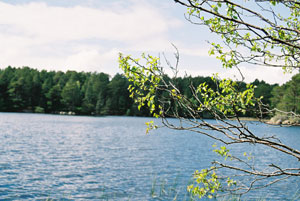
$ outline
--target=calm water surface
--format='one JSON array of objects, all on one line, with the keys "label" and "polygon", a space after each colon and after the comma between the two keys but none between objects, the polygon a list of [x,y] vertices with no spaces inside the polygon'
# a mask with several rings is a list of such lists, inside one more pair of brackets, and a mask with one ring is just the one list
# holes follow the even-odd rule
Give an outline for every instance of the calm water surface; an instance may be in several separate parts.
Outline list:
[{"label": "calm water surface", "polygon": [[[59,200],[159,200],[152,195],[168,194],[174,196],[179,200],[185,200],[187,186],[195,169],[209,168],[211,159],[215,154],[211,151],[213,142],[207,138],[194,133],[178,132],[166,129],[160,129],[148,135],[145,134],[145,122],[151,118],[119,117],[89,117],[8,113],[0,113],[0,200],[44,200],[49,198]],[[300,188],[300,179],[294,179],[287,182],[283,182],[272,188],[248,195],[247,200],[252,200],[258,198],[265,198],[269,200],[290,200]],[[275,134],[280,137],[282,141],[300,150],[300,127],[276,128],[267,125],[257,124],[248,124],[252,129],[261,135],[268,134]],[[270,162],[285,166],[294,166],[299,167],[299,163],[278,153],[270,152],[259,146],[250,146],[250,151],[257,155],[257,163],[262,164]],[[231,150],[238,153],[244,148],[235,145]]]}]

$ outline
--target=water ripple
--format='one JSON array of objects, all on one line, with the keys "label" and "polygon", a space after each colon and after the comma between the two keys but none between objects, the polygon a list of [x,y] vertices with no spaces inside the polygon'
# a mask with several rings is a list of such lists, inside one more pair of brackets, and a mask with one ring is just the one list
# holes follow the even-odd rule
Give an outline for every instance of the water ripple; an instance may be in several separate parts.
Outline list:
[{"label": "water ripple", "polygon": [[[144,123],[150,119],[144,118],[106,117],[100,118],[51,115],[0,113],[0,200],[44,200],[48,199],[61,200],[154,200],[150,194],[154,178],[161,178],[173,181],[177,177],[176,185],[185,190],[194,170],[203,168],[208,166],[213,153],[206,151],[211,149],[212,142],[201,136],[191,134],[187,135],[183,132],[174,134],[169,130],[163,130],[159,133],[154,133],[146,136]],[[289,160],[257,147],[253,150],[264,154],[260,161],[261,165],[266,162],[275,160],[279,163],[292,165]],[[289,137],[282,135],[283,139],[295,147],[300,146],[299,129],[293,129],[289,133]],[[262,194],[278,200],[285,200],[285,196],[271,189],[267,192],[262,191]],[[298,181],[292,181],[283,185],[285,194],[294,192]],[[178,196],[178,201],[184,198],[184,190]],[[276,132],[270,128],[264,128],[263,131]]]}]

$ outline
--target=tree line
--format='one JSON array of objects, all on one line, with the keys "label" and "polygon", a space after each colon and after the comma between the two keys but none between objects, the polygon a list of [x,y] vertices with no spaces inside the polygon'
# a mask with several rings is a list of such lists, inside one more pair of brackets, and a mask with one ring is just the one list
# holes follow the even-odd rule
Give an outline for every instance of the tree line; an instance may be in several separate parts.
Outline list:
[{"label": "tree line", "polygon": [[271,94],[271,98],[272,106],[284,111],[289,112],[291,111],[299,115],[300,111],[300,73],[294,75],[291,80],[281,86],[275,86]]},{"label": "tree line", "polygon": [[[128,89],[130,83],[124,75],[117,74],[111,78],[108,74],[102,73],[98,73],[69,71],[65,72],[59,71],[48,71],[44,70],[40,71],[27,67],[17,68],[9,66],[4,69],[0,69],[0,112],[24,112],[51,113],[70,112],[83,115],[117,115],[140,116],[150,116],[149,110],[145,108],[138,108],[131,98]],[[300,112],[300,74],[296,74],[292,80],[281,86],[275,84],[271,85],[263,81],[256,80],[250,84],[257,85],[254,95],[258,97],[263,96],[263,102],[271,107],[278,107],[286,111],[291,111]],[[212,87],[216,85],[210,77],[197,76],[197,77],[186,76],[184,77],[173,78],[165,77],[173,82],[181,93],[192,99],[192,92],[190,88],[191,83],[195,86],[205,82]],[[239,81],[237,87],[241,90],[245,90],[247,84]],[[251,116],[251,114],[246,114],[246,116]]]}]

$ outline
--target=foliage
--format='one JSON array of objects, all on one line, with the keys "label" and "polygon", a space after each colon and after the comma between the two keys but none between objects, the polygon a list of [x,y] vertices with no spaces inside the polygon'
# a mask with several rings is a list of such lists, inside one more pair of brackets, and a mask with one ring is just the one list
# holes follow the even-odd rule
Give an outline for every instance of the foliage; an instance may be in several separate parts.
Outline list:
[{"label": "foliage", "polygon": [[[77,114],[94,115],[120,115],[143,116],[150,116],[150,110],[144,107],[138,109],[138,103],[134,103],[129,97],[134,90],[130,93],[127,89],[129,85],[133,86],[134,83],[129,81],[125,76],[118,74],[111,78],[107,74],[101,73],[89,73],[70,71],[65,73],[60,71],[56,72],[52,71],[48,72],[44,70],[40,71],[27,67],[19,68],[8,67],[0,71],[0,111],[9,112],[19,112],[58,113],[62,111],[67,112],[71,111]],[[214,87],[214,82],[208,77],[199,77],[191,77],[177,78],[173,80],[175,84],[188,98],[192,98],[192,94],[188,87],[190,83],[200,84],[206,82],[210,87]],[[267,94],[268,90],[263,89],[262,93]],[[164,79],[171,80],[166,75]],[[246,112],[245,116],[252,115]],[[244,83],[236,83],[243,85],[247,85]],[[160,94],[161,97],[166,94]],[[156,101],[156,98],[151,101]]]},{"label": "foliage", "polygon": [[[216,77],[211,78],[215,86],[204,83],[189,83],[189,90],[183,90],[181,86],[176,83],[178,68],[179,54],[176,48],[175,56],[176,60],[174,67],[167,61],[168,66],[174,71],[174,78],[169,78],[165,75],[159,58],[143,54],[141,60],[120,54],[119,61],[120,67],[132,83],[129,88],[132,97],[140,109],[145,106],[149,108],[154,117],[161,118],[163,125],[171,129],[195,132],[209,137],[226,145],[239,143],[263,145],[268,149],[289,155],[296,160],[300,160],[300,151],[286,145],[274,136],[260,136],[249,129],[246,123],[240,120],[241,116],[247,114],[261,118],[283,110],[295,117],[298,110],[298,75],[293,77],[292,81],[282,88],[278,86],[271,86],[263,82],[254,81],[261,89],[255,91],[255,86],[249,84],[242,87],[238,83],[228,79],[221,80]],[[300,1],[261,1],[199,0],[173,0],[188,9],[186,17],[193,24],[207,26],[211,32],[217,34],[223,40],[223,45],[211,41],[212,48],[208,53],[219,59],[225,68],[238,68],[242,63],[272,67],[281,67],[286,73],[300,67],[299,63],[300,47],[299,43],[300,35],[299,29]],[[212,161],[213,167],[194,172],[195,185],[189,185],[188,190],[200,198],[204,196],[211,198],[222,192],[237,195],[242,195],[253,189],[260,189],[289,178],[300,176],[300,167],[280,167],[274,163],[268,165],[262,169],[253,162],[254,158],[249,154],[234,156],[230,154],[226,146],[222,146],[214,152],[223,157],[223,161]],[[173,117],[179,119],[178,124],[170,123],[166,117]],[[147,131],[153,128],[158,128],[149,121]],[[232,177],[226,176],[224,169],[232,171]],[[206,121],[207,116],[214,118],[216,122]],[[270,105],[280,106],[280,109],[272,109]],[[274,92],[270,95],[272,88],[274,88]],[[261,95],[266,95],[265,101]],[[233,177],[242,180],[233,180]],[[270,92],[265,94],[265,90]]]},{"label": "foliage", "polygon": [[198,24],[202,24],[206,26],[213,32],[221,36],[224,45],[215,43],[211,43],[212,47],[210,54],[216,54],[218,59],[222,62],[223,66],[231,68],[239,64],[244,63],[276,67],[282,67],[286,70],[291,70],[296,67],[299,67],[298,57],[299,55],[299,19],[300,11],[299,1],[278,1],[274,0],[258,1],[235,1],[221,0],[217,1],[211,0],[174,0],[187,8],[188,20],[193,23]]},{"label": "foliage", "polygon": [[38,106],[36,107],[35,108],[34,112],[37,113],[44,113],[45,112],[44,109]]},{"label": "foliage", "polygon": [[220,189],[221,185],[219,181],[213,166],[211,169],[202,169],[201,172],[195,171],[194,176],[196,183],[201,185],[204,187],[202,187],[191,185],[188,186],[188,191],[195,195],[198,195],[199,198],[206,196],[209,198],[213,198],[215,193]]},{"label": "foliage", "polygon": [[[141,68],[138,63],[139,60],[133,60],[128,56],[124,57],[120,54],[119,60],[120,66],[124,72],[125,76],[127,77],[129,81],[133,83],[133,85],[129,85],[128,90],[129,88],[130,96],[131,98],[136,97],[134,100],[138,105],[138,109],[142,108],[147,102],[147,105],[150,109],[150,113],[157,117],[160,115],[155,112],[155,99],[154,101],[156,90],[159,86],[160,81],[160,77],[154,73],[159,72],[158,61],[159,63],[159,58],[153,57],[149,55],[149,56],[142,55],[142,57],[146,62],[145,67]],[[138,65],[130,65],[129,62],[131,62]]]},{"label": "foliage", "polygon": [[[14,68],[10,66],[0,71],[0,111],[9,112],[29,112],[44,113],[75,112],[76,114],[101,115],[113,115],[115,114],[124,115],[127,109],[131,107],[132,101],[129,101],[127,87],[127,79],[117,73],[110,82],[109,75],[102,73],[86,73],[82,72],[68,71],[65,73],[60,71],[56,72],[52,71],[48,72],[44,70],[40,72],[34,69],[28,67],[18,68]],[[116,113],[111,106],[123,108],[119,113]],[[118,100],[117,104],[114,102],[112,103],[108,100]]]},{"label": "foliage", "polygon": [[273,92],[274,96],[272,100],[274,106],[279,109],[287,112],[291,111],[295,113],[300,113],[300,74],[295,74],[290,81],[286,83],[281,86],[276,87]]}]

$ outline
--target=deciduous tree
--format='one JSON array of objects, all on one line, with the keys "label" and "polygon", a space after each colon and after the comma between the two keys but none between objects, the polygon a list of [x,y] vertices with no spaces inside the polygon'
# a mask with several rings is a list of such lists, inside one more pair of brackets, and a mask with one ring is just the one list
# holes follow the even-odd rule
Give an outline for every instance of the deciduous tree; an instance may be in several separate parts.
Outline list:
[{"label": "deciduous tree", "polygon": [[[257,144],[274,151],[278,151],[291,157],[295,160],[300,160],[300,151],[283,143],[277,138],[273,136],[262,136],[249,129],[246,123],[240,120],[240,116],[249,112],[256,114],[259,119],[271,110],[262,103],[262,97],[255,97],[253,85],[248,84],[244,90],[239,90],[238,82],[228,79],[220,79],[214,75],[212,79],[216,87],[210,87],[205,83],[189,86],[193,98],[188,98],[175,84],[173,79],[167,80],[159,57],[143,54],[141,60],[120,54],[119,63],[125,74],[133,84],[129,86],[129,90],[136,103],[141,107],[148,106],[154,117],[161,118],[163,125],[174,130],[186,130],[208,136],[223,144],[214,150],[218,155],[236,162],[220,161],[212,161],[213,166],[194,173],[195,184],[188,187],[189,191],[200,197],[207,196],[211,198],[223,190],[228,193],[242,195],[253,189],[263,188],[285,179],[300,176],[300,166],[290,167],[280,167],[275,161],[262,168],[242,157],[231,154],[226,145],[243,144]],[[256,1],[208,0],[173,0],[179,4],[187,8],[186,18],[193,24],[207,26],[211,32],[222,38],[223,44],[210,41],[212,47],[208,52],[219,59],[225,68],[238,68],[240,64],[255,65],[283,68],[284,72],[289,72],[300,67],[299,57],[300,53],[300,1],[280,1],[274,0]],[[174,65],[168,64],[177,76],[179,55],[176,51],[175,56],[177,60]],[[178,124],[170,123],[167,117],[174,117],[178,119]],[[148,122],[148,131],[158,127],[152,122]],[[231,176],[222,175],[224,168],[233,172]],[[215,122],[207,121],[204,114],[208,114],[214,118]],[[162,93],[166,94],[163,96],[156,96]]]}]

